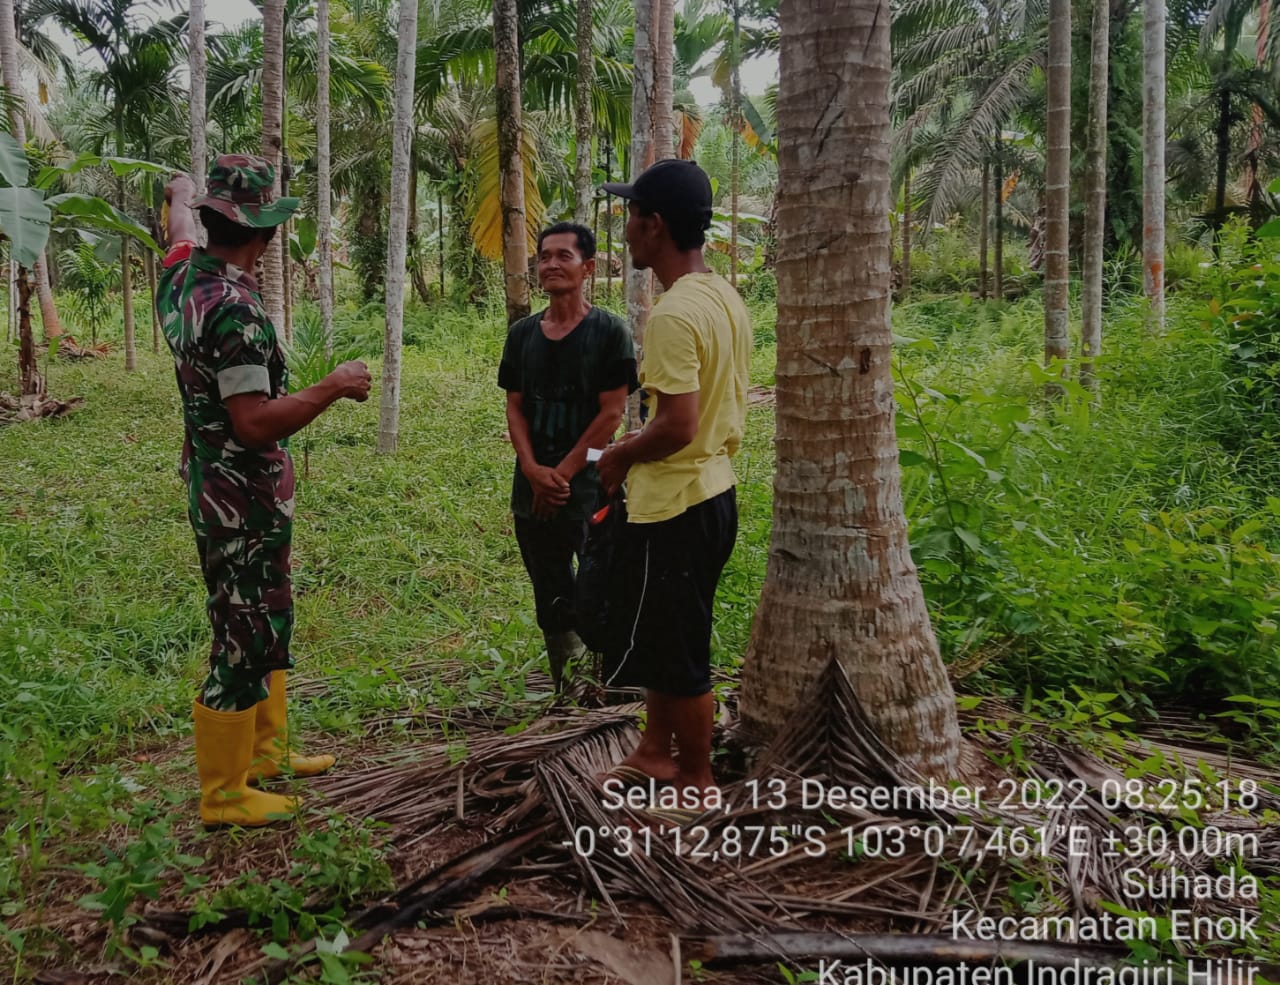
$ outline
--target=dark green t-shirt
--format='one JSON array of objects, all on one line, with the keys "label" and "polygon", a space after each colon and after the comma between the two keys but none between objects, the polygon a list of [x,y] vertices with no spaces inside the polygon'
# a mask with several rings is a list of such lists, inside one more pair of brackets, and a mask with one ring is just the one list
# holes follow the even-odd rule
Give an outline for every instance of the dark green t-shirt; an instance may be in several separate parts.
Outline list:
[{"label": "dark green t-shirt", "polygon": [[[626,323],[608,311],[593,307],[576,327],[561,340],[549,340],[540,329],[544,311],[519,320],[510,327],[499,369],[498,385],[506,391],[520,393],[535,458],[539,465],[554,467],[567,455],[599,412],[599,394],[625,385],[631,393],[638,385],[634,350]],[[595,507],[600,484],[594,465],[587,465],[571,482],[571,498],[566,507],[584,516]],[[511,507],[516,516],[529,517],[532,511],[532,488],[517,466],[514,473]]]}]

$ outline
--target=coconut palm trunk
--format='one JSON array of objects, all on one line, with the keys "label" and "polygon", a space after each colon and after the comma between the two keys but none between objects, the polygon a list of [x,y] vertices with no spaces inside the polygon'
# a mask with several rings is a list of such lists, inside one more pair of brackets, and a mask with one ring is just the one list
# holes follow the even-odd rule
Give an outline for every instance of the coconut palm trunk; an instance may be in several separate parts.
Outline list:
[{"label": "coconut palm trunk", "polygon": [[740,75],[740,5],[738,0],[732,0],[732,28],[730,53],[731,119],[730,130],[731,152],[730,272],[731,283],[736,287],[738,271],[738,223],[741,161],[741,133],[743,125],[741,80]]},{"label": "coconut palm trunk", "polygon": [[[632,137],[629,157],[631,181],[653,163],[655,143],[653,133],[655,90],[655,63],[653,31],[654,10],[652,0],[636,0],[633,52],[632,115]],[[628,252],[624,250],[623,274],[626,284],[626,310],[637,361],[643,358],[644,333],[652,301],[652,281],[650,271],[633,269]],[[627,430],[640,427],[639,397],[638,393],[630,395],[627,404]]]},{"label": "coconut palm trunk", "polygon": [[[1224,86],[1218,95],[1218,119],[1215,136],[1216,146],[1216,165],[1213,220],[1214,236],[1213,248],[1215,257],[1220,256],[1221,248],[1221,230],[1225,220],[1226,192],[1230,159],[1231,132],[1234,121],[1232,110],[1232,95],[1229,89]],[[1229,64],[1230,52],[1223,52],[1223,61]]]},{"label": "coconut palm trunk", "polygon": [[676,157],[674,118],[674,29],[675,0],[653,0],[653,11],[654,21],[652,26],[654,70],[654,106],[653,110],[654,160]]},{"label": "coconut palm trunk", "polygon": [[[130,237],[121,236],[121,285],[124,331],[125,367],[126,371],[134,371],[137,365],[135,329],[135,317],[130,250]],[[117,112],[116,147],[117,156],[124,157],[124,139],[123,124]],[[126,193],[124,179],[120,177],[117,181],[117,205],[121,212],[126,211]]]},{"label": "coconut palm trunk", "polygon": [[393,454],[397,448],[408,224],[410,175],[413,129],[413,95],[416,59],[418,0],[400,0],[395,87],[386,285],[386,326],[377,449],[382,454]]},{"label": "coconut palm trunk", "polygon": [[330,35],[329,0],[318,0],[316,9],[317,31],[317,55],[316,139],[317,151],[317,224],[319,301],[326,358],[332,356],[334,341],[334,309],[332,254],[332,179],[330,128],[330,74],[329,55]]},{"label": "coconut palm trunk", "polygon": [[997,154],[993,169],[994,179],[993,183],[994,205],[994,235],[993,258],[994,271],[993,282],[993,296],[998,301],[1004,301],[1003,274],[1003,234],[1004,230],[1003,207],[1004,198],[1003,163],[997,146]]},{"label": "coconut palm trunk", "polygon": [[1144,292],[1148,302],[1148,328],[1163,332],[1165,315],[1165,145],[1166,137],[1165,0],[1143,0],[1143,274]]},{"label": "coconut palm trunk", "polygon": [[149,306],[150,310],[152,330],[152,343],[153,353],[158,355],[160,351],[161,338],[160,323],[157,306],[155,302],[157,290],[157,275],[154,255],[148,250],[143,250],[143,264],[150,300]]},{"label": "coconut palm trunk", "polygon": [[909,164],[904,172],[903,183],[903,212],[901,236],[902,240],[902,277],[900,293],[904,298],[910,289],[911,283],[911,260],[912,238],[911,228],[912,218],[911,193],[911,170]]},{"label": "coconut palm trunk", "polygon": [[494,18],[496,99],[501,190],[503,256],[507,319],[509,324],[531,313],[528,277],[528,248],[525,207],[518,23],[517,0],[494,0]]},{"label": "coconut palm trunk", "polygon": [[1082,302],[1081,381],[1089,386],[1094,382],[1093,359],[1101,353],[1103,247],[1105,226],[1110,10],[1110,0],[1094,0],[1091,37],[1088,132],[1086,152],[1084,259]]},{"label": "coconut palm trunk", "polygon": [[199,195],[204,193],[208,158],[207,143],[207,54],[205,42],[205,0],[190,0],[188,26],[188,57],[190,77],[190,117],[191,173]]},{"label": "coconut palm trunk", "polygon": [[[41,392],[42,388],[36,365],[30,318],[30,299],[29,273],[26,267],[10,262],[11,305],[15,304],[12,295],[16,289],[17,299],[15,309],[19,345],[18,362],[20,392],[23,396]],[[16,25],[13,0],[0,0],[0,76],[9,92],[18,92],[20,83],[17,56]],[[25,122],[14,100],[6,101],[11,132],[19,144],[25,144],[26,136]]]},{"label": "coconut palm trunk", "polygon": [[990,220],[989,213],[990,163],[984,160],[982,172],[980,239],[979,251],[980,257],[979,284],[979,298],[984,301],[988,295],[988,232]]},{"label": "coconut palm trunk", "polygon": [[927,775],[946,778],[955,771],[959,742],[954,696],[941,659],[909,550],[895,434],[888,289],[891,253],[889,217],[889,18],[887,5],[879,0],[784,0],[781,11],[781,76],[779,102],[778,313],[776,469],[772,536],[766,578],[743,669],[740,705],[744,723],[757,732],[772,734],[799,711],[817,677],[835,660],[848,676],[879,737],[905,761]]},{"label": "coconut palm trunk", "polygon": [[[263,41],[264,61],[262,71],[262,155],[275,169],[274,195],[280,196],[282,187],[283,108],[285,0],[265,0],[263,7]],[[284,272],[280,240],[284,239],[281,229],[262,258],[262,297],[269,317],[278,331],[285,331]]]},{"label": "coconut palm trunk", "polygon": [[47,257],[47,251],[42,251],[33,268],[36,288],[45,338],[52,339],[63,335],[65,330],[58,315],[50,282]]},{"label": "coconut palm trunk", "polygon": [[1044,306],[1044,357],[1046,365],[1056,359],[1061,360],[1069,357],[1069,263],[1068,250],[1069,228],[1070,162],[1071,0],[1049,0],[1049,29],[1047,79],[1046,192],[1046,228]]},{"label": "coconut palm trunk", "polygon": [[594,83],[594,70],[592,0],[577,0],[577,69],[575,103],[575,189],[574,222],[585,225],[590,223],[592,212],[592,158],[591,147],[594,124],[592,100],[592,90]]}]

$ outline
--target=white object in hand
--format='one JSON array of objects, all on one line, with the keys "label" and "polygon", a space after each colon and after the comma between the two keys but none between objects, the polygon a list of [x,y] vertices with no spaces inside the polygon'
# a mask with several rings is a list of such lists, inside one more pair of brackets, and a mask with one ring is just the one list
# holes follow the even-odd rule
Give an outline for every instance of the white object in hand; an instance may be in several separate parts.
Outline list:
[{"label": "white object in hand", "polygon": [[598,462],[601,458],[603,454],[603,449],[591,448],[587,449],[586,459],[587,463],[591,463]]}]

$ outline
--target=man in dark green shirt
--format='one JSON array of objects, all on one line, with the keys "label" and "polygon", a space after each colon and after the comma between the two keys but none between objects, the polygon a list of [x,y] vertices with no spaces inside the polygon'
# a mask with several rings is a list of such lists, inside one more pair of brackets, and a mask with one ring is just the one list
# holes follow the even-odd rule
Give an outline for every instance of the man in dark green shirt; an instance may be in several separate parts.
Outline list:
[{"label": "man in dark green shirt", "polygon": [[574,630],[575,560],[585,539],[588,515],[598,507],[601,493],[595,466],[587,463],[588,448],[602,448],[611,440],[623,414],[627,394],[637,387],[636,361],[629,333],[621,318],[587,303],[582,288],[594,269],[595,239],[585,226],[564,222],[545,229],[538,238],[538,275],[550,301],[548,309],[518,321],[510,327],[499,370],[498,385],[507,391],[507,421],[517,457],[511,500],[516,535],[534,590],[537,620],[546,642],[552,678],[558,690],[563,689],[565,666],[586,649]]}]

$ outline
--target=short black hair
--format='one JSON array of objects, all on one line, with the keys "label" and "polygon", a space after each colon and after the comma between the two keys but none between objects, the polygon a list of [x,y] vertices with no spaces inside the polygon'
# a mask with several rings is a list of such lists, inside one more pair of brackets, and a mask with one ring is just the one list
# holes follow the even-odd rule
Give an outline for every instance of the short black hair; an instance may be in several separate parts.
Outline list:
[{"label": "short black hair", "polygon": [[584,225],[567,221],[562,221],[553,224],[540,232],[537,242],[537,250],[540,255],[543,242],[548,236],[567,233],[573,233],[576,237],[576,244],[584,261],[593,259],[596,251],[596,240],[592,231]]},{"label": "short black hair", "polygon": [[211,207],[203,206],[198,209],[201,222],[208,233],[208,245],[213,247],[236,248],[249,244],[261,235],[269,243],[274,236],[277,227],[256,228],[238,224]]},{"label": "short black hair", "polygon": [[638,201],[632,201],[638,211],[645,216],[661,215],[678,250],[687,251],[703,248],[706,242],[705,228],[698,217],[671,216],[650,208]]}]

